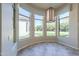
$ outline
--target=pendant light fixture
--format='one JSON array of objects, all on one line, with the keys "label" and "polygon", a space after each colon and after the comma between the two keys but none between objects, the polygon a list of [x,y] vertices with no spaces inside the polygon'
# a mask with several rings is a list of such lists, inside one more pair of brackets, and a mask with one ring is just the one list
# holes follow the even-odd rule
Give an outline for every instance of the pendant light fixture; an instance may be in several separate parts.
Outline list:
[{"label": "pendant light fixture", "polygon": [[50,21],[55,21],[54,18],[55,14],[54,16],[54,9],[55,8],[51,7],[47,9],[45,14],[47,15],[45,16],[48,23]]}]

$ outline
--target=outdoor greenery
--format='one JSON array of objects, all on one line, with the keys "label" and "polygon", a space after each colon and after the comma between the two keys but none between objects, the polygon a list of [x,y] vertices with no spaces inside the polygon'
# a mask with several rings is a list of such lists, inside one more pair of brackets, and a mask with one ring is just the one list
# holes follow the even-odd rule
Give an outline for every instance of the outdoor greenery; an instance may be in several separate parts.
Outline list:
[{"label": "outdoor greenery", "polygon": [[[43,36],[43,32],[41,31],[35,31],[35,35],[38,36]],[[51,31],[47,31],[48,35],[46,36],[55,36],[55,32]],[[67,32],[60,32],[60,35],[63,36],[68,36],[69,33]]]},{"label": "outdoor greenery", "polygon": [[[47,36],[55,36],[56,34],[56,23],[54,22],[50,23],[47,23]],[[69,26],[68,22],[62,22],[64,23],[60,23],[60,36],[66,36],[70,33],[68,33]],[[43,34],[42,27],[43,26],[39,25],[35,27],[35,35],[40,36],[44,35]]]},{"label": "outdoor greenery", "polygon": [[66,22],[62,23],[60,23],[60,31],[62,31],[67,32],[69,28],[69,24]]},{"label": "outdoor greenery", "polygon": [[56,26],[55,22],[50,22],[52,23],[47,23],[47,31],[55,31],[56,27]]},{"label": "outdoor greenery", "polygon": [[[56,28],[55,23],[47,23],[47,31],[55,31]],[[68,23],[61,23],[60,26],[60,31],[66,32],[67,30],[68,32],[69,25],[68,27]],[[41,25],[37,25],[35,29],[35,31],[42,31],[42,26]]]}]

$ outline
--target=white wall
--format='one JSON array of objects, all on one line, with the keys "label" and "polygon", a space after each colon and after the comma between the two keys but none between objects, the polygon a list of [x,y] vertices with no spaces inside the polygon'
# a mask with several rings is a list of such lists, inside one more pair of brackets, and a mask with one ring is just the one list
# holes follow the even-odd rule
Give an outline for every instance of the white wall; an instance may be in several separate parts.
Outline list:
[{"label": "white wall", "polygon": [[72,44],[72,47],[77,48],[78,48],[78,42],[79,44],[78,39],[78,30],[79,32],[78,27],[78,23],[79,25],[78,20],[79,20],[78,17],[79,17],[78,12],[79,11],[78,8],[78,4],[72,4],[72,10],[70,12],[70,40],[69,41],[71,46]]},{"label": "white wall", "polygon": [[60,7],[54,10],[56,11],[55,14],[58,15],[63,13],[67,11],[69,11],[70,6],[69,5],[71,4],[65,4]]},{"label": "white wall", "polygon": [[2,7],[2,41],[0,42],[2,42],[1,46],[2,44],[1,52],[2,56],[11,56],[9,55],[13,56],[11,55],[16,55],[16,47],[17,49],[16,43],[13,43],[13,37],[12,33],[13,29],[13,11],[12,4],[8,3],[6,3],[4,4],[3,2]]},{"label": "white wall", "polygon": [[1,20],[1,3],[0,6],[0,56],[1,54],[1,23],[2,25]]}]

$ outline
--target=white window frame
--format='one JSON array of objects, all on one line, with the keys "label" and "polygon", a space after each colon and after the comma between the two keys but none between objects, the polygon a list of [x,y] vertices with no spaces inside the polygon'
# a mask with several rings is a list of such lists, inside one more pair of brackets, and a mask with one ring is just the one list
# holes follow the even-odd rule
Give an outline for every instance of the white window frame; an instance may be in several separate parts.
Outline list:
[{"label": "white window frame", "polygon": [[[60,21],[62,19],[69,18],[69,16],[64,16],[66,17],[60,17],[62,18],[59,17],[58,21],[59,21],[58,23],[59,25],[58,24],[59,29],[58,27],[59,32],[58,36],[60,37],[64,37],[66,36],[61,36],[60,34]],[[69,35],[68,34],[68,36],[69,36]]]},{"label": "white window frame", "polygon": [[[57,20],[54,21],[55,23],[55,28],[56,26],[55,32],[55,36],[57,36]],[[46,22],[46,36],[48,37],[52,37],[54,35],[48,36],[47,33],[47,23],[52,23],[53,21],[50,22]]]},{"label": "white window frame", "polygon": [[[34,36],[37,37],[43,37],[44,36],[43,30],[44,29],[43,26],[43,19],[39,19],[35,18],[35,14],[34,16],[34,30],[35,28],[35,20],[39,20],[42,21],[42,26],[41,24],[42,28],[42,33],[43,35],[41,36],[35,36],[35,29],[34,32]],[[36,15],[38,15],[37,13]],[[39,16],[41,16],[40,14]]]}]

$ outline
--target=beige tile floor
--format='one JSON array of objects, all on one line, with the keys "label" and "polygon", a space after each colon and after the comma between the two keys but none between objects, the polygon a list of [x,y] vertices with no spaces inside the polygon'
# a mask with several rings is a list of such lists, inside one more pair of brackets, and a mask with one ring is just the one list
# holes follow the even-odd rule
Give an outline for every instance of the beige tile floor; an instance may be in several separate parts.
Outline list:
[{"label": "beige tile floor", "polygon": [[21,50],[21,51],[18,52],[18,56],[79,56],[79,51],[77,50],[75,50],[69,47],[55,43],[41,43],[34,45]]}]

